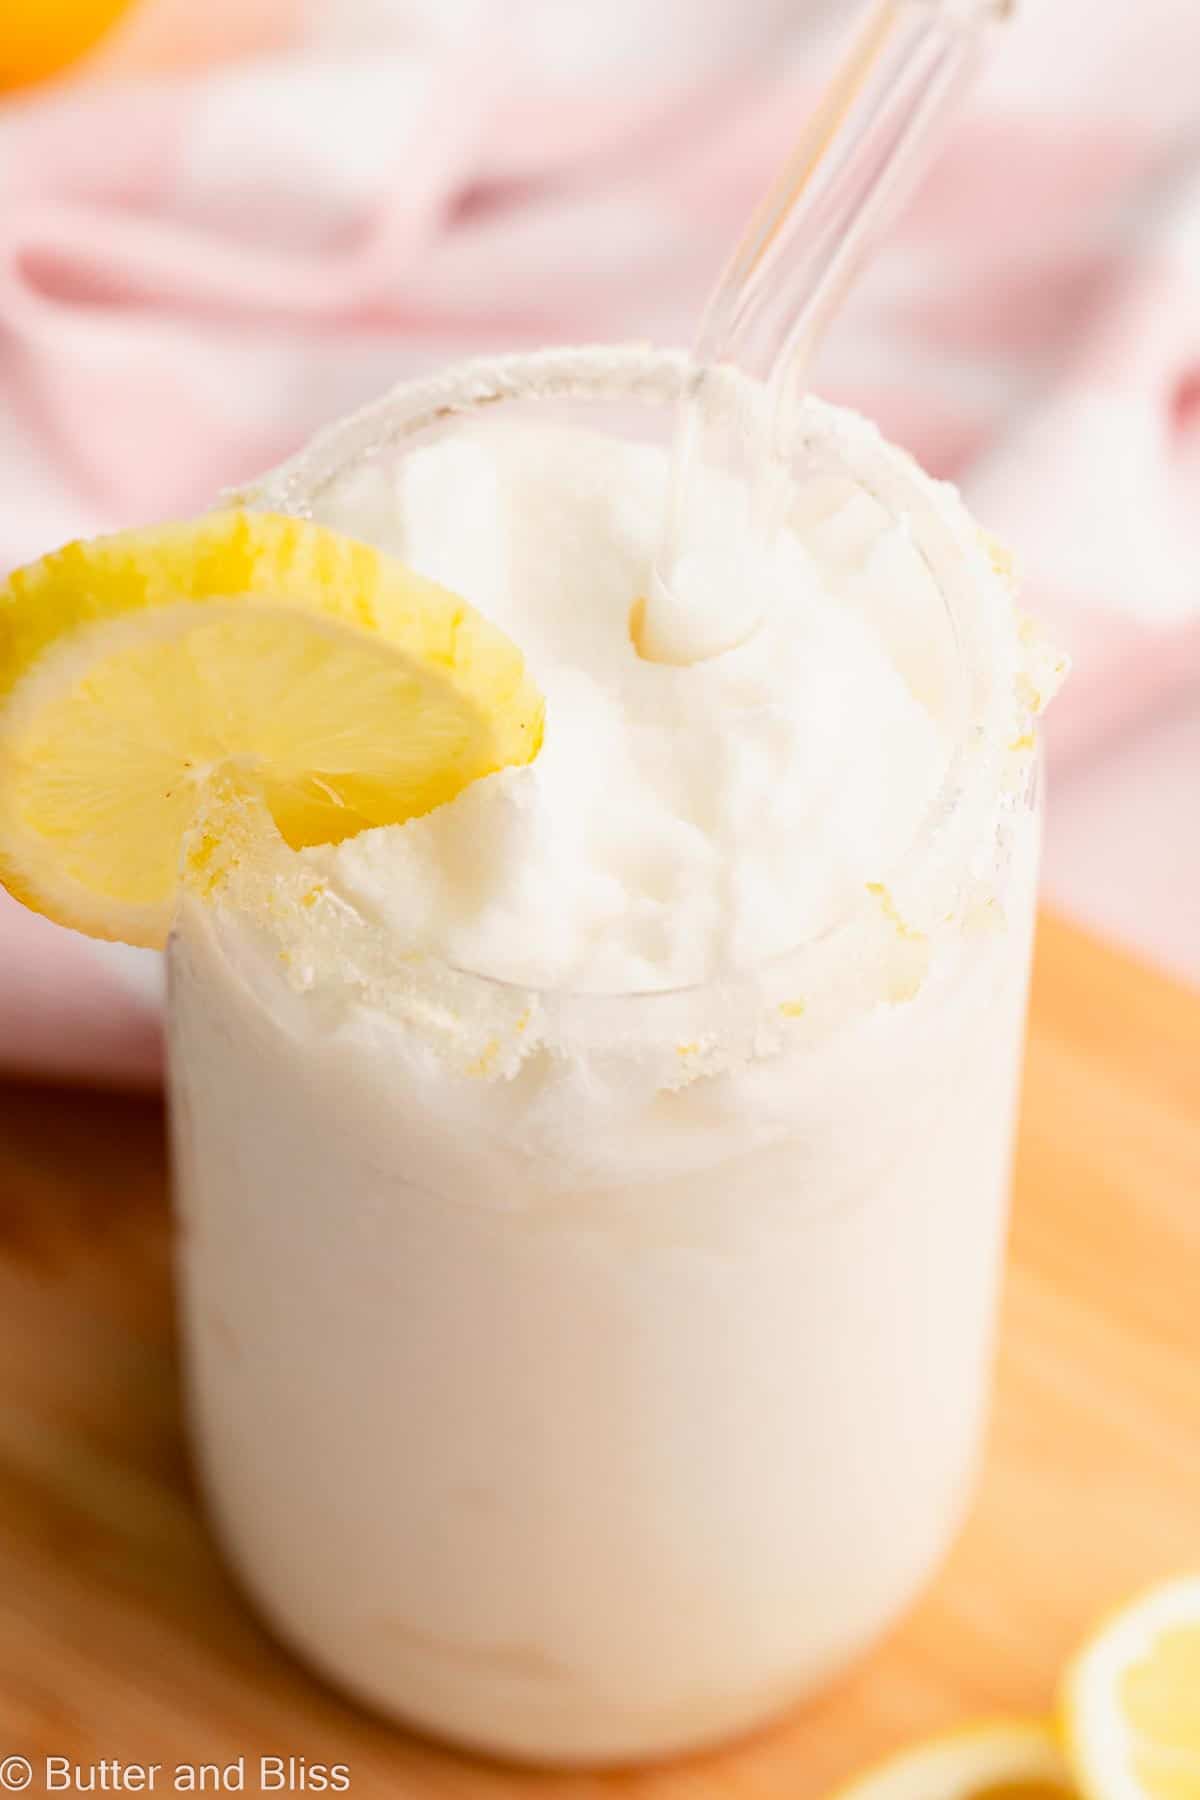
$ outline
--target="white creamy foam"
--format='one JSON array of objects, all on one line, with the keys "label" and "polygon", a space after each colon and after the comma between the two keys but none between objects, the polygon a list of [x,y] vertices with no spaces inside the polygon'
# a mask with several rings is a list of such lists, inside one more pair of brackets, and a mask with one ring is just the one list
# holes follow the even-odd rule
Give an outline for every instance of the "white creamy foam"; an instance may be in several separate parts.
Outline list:
[{"label": "white creamy foam", "polygon": [[[704,980],[791,948],[828,927],[903,855],[928,812],[948,763],[949,726],[927,702],[937,688],[912,647],[934,642],[939,605],[931,579],[900,526],[870,502],[827,492],[799,531],[786,531],[759,577],[770,586],[765,621],[745,644],[702,664],[677,669],[643,661],[629,639],[630,604],[645,584],[663,514],[666,460],[662,450],[576,429],[479,421],[394,463],[369,463],[326,489],[319,510],[324,520],[368,537],[465,597],[502,626],[523,649],[547,700],[546,742],[533,766],[501,772],[424,818],[306,853],[333,889],[400,946],[511,981],[589,991],[656,990]],[[713,476],[701,510],[707,539],[691,549],[691,570],[709,583],[701,603],[719,606],[721,585],[739,579],[736,493]],[[905,620],[906,662],[894,654],[888,620]]]}]

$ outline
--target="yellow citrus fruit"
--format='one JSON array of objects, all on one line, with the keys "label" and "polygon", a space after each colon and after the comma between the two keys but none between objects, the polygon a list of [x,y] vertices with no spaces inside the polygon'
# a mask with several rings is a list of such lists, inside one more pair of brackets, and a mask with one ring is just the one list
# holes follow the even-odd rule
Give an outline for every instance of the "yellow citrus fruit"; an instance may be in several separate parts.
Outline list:
[{"label": "yellow citrus fruit", "polygon": [[123,14],[131,9],[132,0],[13,0],[0,9],[0,90],[19,87],[41,81],[69,66],[94,47]]},{"label": "yellow citrus fruit", "polygon": [[978,1723],[914,1744],[869,1770],[839,1790],[834,1800],[1073,1800],[1075,1790],[1053,1725],[1044,1722],[999,1720]]},{"label": "yellow citrus fruit", "polygon": [[1064,1740],[1075,1777],[1089,1800],[1200,1800],[1200,1576],[1178,1577],[1131,1602],[1103,1625],[1070,1663],[1063,1685]]},{"label": "yellow citrus fruit", "polygon": [[237,510],[151,530],[72,544],[11,576],[0,589],[0,881],[31,908],[92,935],[154,946],[165,939],[178,885],[181,847],[206,781],[233,767],[260,792],[286,842],[296,848],[427,813],[488,772],[533,759],[541,742],[543,703],[516,647],[466,603],[368,545],[298,518]]}]

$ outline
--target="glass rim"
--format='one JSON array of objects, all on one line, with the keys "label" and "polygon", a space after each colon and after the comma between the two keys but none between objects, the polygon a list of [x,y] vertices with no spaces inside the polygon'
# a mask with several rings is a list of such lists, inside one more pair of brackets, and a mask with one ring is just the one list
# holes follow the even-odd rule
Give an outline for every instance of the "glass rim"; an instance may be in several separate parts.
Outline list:
[{"label": "glass rim", "polygon": [[[925,473],[907,452],[889,443],[866,419],[807,395],[779,454],[790,460],[801,456],[849,478],[906,528],[947,611],[960,685],[951,752],[937,792],[905,850],[879,878],[890,887],[902,885],[906,871],[936,857],[951,822],[969,808],[978,789],[986,791],[1001,746],[988,742],[988,690],[996,686],[969,601],[980,585],[1001,582],[985,538],[954,489]],[[637,343],[548,349],[472,358],[439,374],[402,381],[380,398],[320,431],[304,449],[265,475],[223,496],[227,503],[309,517],[322,492],[341,474],[384,453],[402,453],[407,442],[491,406],[509,402],[598,401],[672,406],[696,369],[685,352]],[[517,980],[428,953],[417,960],[451,978],[519,1001],[537,1001],[564,1023],[610,1009],[637,1006],[661,1013],[698,997],[774,985],[776,979],[792,979],[807,957],[832,950],[877,904],[869,889],[820,929],[758,961],[668,987],[594,989]],[[762,387],[729,368],[705,372],[705,379],[725,389],[729,406],[762,405]],[[1001,829],[994,809],[985,806],[985,821],[971,847],[994,846]],[[1032,803],[1039,775],[1036,756],[1017,799]]]}]

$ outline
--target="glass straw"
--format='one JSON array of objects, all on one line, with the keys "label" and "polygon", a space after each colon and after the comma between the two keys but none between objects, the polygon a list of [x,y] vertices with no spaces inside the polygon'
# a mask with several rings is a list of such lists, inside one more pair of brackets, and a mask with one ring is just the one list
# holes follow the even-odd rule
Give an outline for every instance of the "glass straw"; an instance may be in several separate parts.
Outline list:
[{"label": "glass straw", "polygon": [[[705,309],[680,405],[672,453],[665,525],[646,598],[633,609],[632,632],[640,653],[653,660],[690,664],[730,647],[748,636],[760,619],[768,583],[753,578],[757,560],[770,550],[784,488],[777,473],[787,422],[794,416],[815,347],[843,300],[873,240],[910,190],[939,139],[945,121],[981,58],[992,25],[1011,11],[1015,0],[876,0],[785,166],[753,216]],[[725,468],[740,479],[746,499],[741,580],[710,583],[704,592],[682,578],[696,474],[701,468]],[[714,372],[728,364],[766,385],[765,429],[731,429],[714,397]]]}]

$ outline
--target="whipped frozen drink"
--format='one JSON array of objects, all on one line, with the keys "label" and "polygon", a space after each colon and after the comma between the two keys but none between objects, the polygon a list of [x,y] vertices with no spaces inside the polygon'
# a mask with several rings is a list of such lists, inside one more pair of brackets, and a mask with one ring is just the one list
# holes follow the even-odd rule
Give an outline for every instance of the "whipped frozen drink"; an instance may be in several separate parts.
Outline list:
[{"label": "whipped frozen drink", "polygon": [[[397,1718],[486,1751],[548,1761],[610,1761],[676,1752],[745,1728],[807,1692],[869,1644],[928,1578],[963,1513],[979,1448],[1004,1229],[1037,859],[1034,717],[1056,673],[1014,608],[1004,560],[943,487],[851,414],[808,401],[788,447],[784,529],[761,559],[748,557],[733,483],[709,470],[688,551],[698,605],[762,582],[761,621],[738,646],[689,667],[643,661],[629,634],[663,517],[667,427],[683,364],[671,356],[613,350],[516,358],[404,390],[339,427],[242,498],[250,507],[305,515],[377,544],[472,603],[519,645],[547,704],[543,749],[409,822],[294,851],[248,799],[218,856],[184,888],[170,947],[171,1074],[189,1385],[203,1478],[228,1553],[280,1635],[347,1690]],[[730,377],[730,417],[757,402]]]}]

